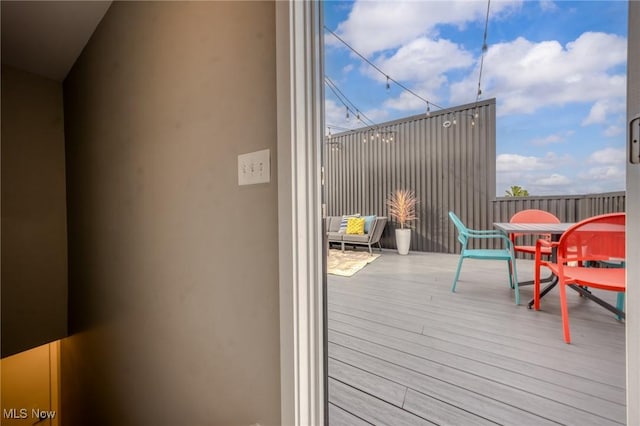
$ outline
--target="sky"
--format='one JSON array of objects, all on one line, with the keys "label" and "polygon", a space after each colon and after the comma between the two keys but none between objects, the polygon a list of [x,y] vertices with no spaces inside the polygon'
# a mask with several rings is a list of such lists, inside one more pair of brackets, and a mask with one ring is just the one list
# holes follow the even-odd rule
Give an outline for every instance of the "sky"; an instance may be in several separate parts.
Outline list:
[{"label": "sky", "polygon": [[[496,98],[496,195],[501,196],[513,185],[519,185],[534,195],[563,195],[621,191],[625,189],[626,76],[628,5],[626,1],[490,1],[485,55],[481,60],[488,1],[368,1],[328,1],[324,2],[324,25],[384,73],[379,72],[330,33],[325,31],[325,75],[371,122],[380,123],[426,112],[426,103],[391,81],[387,90],[387,75],[433,104],[446,108],[476,102],[480,67],[482,61],[481,99]],[[364,126],[351,114],[347,120],[345,107],[325,84],[325,120],[333,133]]]}]

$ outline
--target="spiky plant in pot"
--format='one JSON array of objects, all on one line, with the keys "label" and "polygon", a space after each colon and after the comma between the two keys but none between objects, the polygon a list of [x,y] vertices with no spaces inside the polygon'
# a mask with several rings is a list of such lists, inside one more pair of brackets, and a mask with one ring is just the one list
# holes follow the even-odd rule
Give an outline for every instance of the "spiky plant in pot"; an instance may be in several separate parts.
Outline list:
[{"label": "spiky plant in pot", "polygon": [[396,240],[398,253],[402,255],[408,254],[410,245],[411,231],[404,228],[409,222],[417,219],[416,208],[418,201],[413,191],[400,189],[393,192],[389,197],[387,201],[388,212],[392,220],[400,224],[400,228],[396,230]]}]

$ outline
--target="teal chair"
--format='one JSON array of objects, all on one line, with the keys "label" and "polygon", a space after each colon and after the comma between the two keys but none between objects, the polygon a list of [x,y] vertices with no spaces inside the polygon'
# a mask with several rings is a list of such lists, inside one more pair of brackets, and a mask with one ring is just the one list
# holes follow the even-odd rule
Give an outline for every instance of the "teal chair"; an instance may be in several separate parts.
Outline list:
[{"label": "teal chair", "polygon": [[[456,227],[458,232],[458,239],[462,245],[461,253],[458,264],[451,292],[455,292],[456,286],[461,269],[462,263],[465,258],[492,260],[506,260],[508,265],[509,281],[510,286],[515,289],[515,303],[519,306],[519,292],[513,244],[507,235],[495,230],[475,230],[467,228],[457,216],[453,212],[449,212],[449,216]],[[506,248],[500,249],[468,249],[469,239],[500,239],[504,241]]]}]

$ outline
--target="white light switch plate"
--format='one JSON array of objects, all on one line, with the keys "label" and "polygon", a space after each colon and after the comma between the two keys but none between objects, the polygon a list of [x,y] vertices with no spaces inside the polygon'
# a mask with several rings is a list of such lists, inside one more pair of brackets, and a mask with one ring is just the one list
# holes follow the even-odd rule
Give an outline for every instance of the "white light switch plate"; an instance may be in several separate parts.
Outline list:
[{"label": "white light switch plate", "polygon": [[249,185],[253,184],[266,183],[270,182],[270,150],[269,149],[238,155],[238,185]]}]

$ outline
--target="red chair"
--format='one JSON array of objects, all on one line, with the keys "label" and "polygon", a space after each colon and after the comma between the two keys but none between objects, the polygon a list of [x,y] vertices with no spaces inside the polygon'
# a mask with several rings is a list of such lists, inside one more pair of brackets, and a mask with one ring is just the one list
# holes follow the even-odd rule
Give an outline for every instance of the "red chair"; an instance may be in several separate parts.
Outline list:
[{"label": "red chair", "polygon": [[[529,209],[518,212],[511,217],[510,223],[560,223],[560,220],[553,214],[542,210],[534,209]],[[509,235],[513,244],[515,252],[520,252],[534,255],[536,251],[536,247],[533,245],[516,245],[516,239],[524,234],[518,234],[514,233]],[[547,247],[541,247],[542,255],[551,256],[551,249]],[[551,236],[547,234],[539,236],[551,242]]]},{"label": "red chair", "polygon": [[[535,264],[534,307],[538,311],[540,303],[540,266],[547,266],[558,279],[564,336],[565,343],[570,343],[570,335],[566,291],[567,286],[571,287],[587,298],[591,299],[623,318],[622,306],[614,307],[591,294],[586,288],[594,288],[622,293],[626,292],[625,275],[626,268],[591,267],[603,262],[620,261],[625,262],[625,231],[626,221],[624,213],[614,213],[589,218],[574,225],[562,234],[558,242],[550,242],[540,238],[536,244]],[[557,249],[557,262],[542,260],[542,248]]]}]

